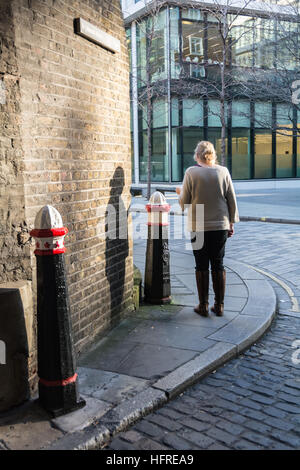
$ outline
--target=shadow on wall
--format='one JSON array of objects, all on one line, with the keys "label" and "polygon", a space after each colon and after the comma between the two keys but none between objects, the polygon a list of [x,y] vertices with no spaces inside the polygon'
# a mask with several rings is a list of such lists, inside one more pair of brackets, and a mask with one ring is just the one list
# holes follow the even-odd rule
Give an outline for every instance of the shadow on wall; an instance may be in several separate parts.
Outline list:
[{"label": "shadow on wall", "polygon": [[110,182],[110,198],[106,209],[105,218],[106,249],[105,253],[106,263],[106,274],[110,287],[110,292],[111,322],[118,319],[121,312],[121,306],[123,298],[125,277],[126,258],[128,257],[129,248],[128,241],[128,213],[122,199],[122,194],[125,183],[124,176],[124,171],[122,167],[117,167]]}]

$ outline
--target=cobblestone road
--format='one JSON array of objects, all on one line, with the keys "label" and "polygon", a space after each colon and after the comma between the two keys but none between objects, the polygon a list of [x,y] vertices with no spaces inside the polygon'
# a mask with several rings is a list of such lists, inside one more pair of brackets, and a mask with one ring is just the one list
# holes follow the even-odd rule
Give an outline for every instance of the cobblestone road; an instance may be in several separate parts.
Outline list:
[{"label": "cobblestone road", "polygon": [[[228,241],[226,256],[250,264],[270,274],[275,280],[268,277],[278,297],[279,312],[269,331],[259,341],[243,354],[208,376],[160,409],[144,418],[128,430],[116,436],[106,449],[133,450],[144,449],[151,450],[168,449],[185,450],[208,449],[300,449],[300,364],[296,364],[300,358],[300,314],[298,304],[300,300],[300,227],[293,225],[269,224],[247,222],[236,225],[236,235]],[[173,249],[182,249],[182,242],[176,241],[170,243]]]}]

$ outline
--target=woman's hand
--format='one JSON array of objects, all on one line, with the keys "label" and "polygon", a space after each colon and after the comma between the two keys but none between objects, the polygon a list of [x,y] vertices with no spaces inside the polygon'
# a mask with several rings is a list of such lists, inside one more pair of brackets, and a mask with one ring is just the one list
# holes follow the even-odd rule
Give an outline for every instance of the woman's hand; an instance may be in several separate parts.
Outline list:
[{"label": "woman's hand", "polygon": [[181,191],[181,187],[176,187],[176,191],[177,195],[180,195]]},{"label": "woman's hand", "polygon": [[230,229],[228,231],[228,238],[232,237],[234,234],[234,224],[232,223],[230,223]]}]

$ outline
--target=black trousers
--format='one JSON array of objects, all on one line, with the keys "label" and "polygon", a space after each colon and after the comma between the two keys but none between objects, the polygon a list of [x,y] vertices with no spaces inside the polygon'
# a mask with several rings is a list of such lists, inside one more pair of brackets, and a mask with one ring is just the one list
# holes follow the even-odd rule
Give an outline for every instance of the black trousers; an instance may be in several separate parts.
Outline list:
[{"label": "black trousers", "polygon": [[[203,247],[200,249],[193,249],[195,259],[196,267],[196,271],[205,271],[209,270],[209,263],[210,263],[212,271],[220,271],[224,269],[223,260],[225,253],[225,246],[228,236],[228,230],[219,230],[215,231],[204,231],[204,238]],[[197,246],[196,240],[199,239],[197,233],[192,233],[191,236],[192,247],[193,243]],[[203,237],[203,233],[198,235]]]}]

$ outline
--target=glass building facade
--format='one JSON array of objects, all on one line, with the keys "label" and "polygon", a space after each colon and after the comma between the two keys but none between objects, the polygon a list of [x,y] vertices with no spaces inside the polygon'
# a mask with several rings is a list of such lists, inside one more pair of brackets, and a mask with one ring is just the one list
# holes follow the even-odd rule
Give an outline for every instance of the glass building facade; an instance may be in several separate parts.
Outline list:
[{"label": "glass building facade", "polygon": [[[300,144],[298,136],[300,125],[299,105],[292,104],[291,83],[299,77],[299,23],[291,19],[259,17],[248,14],[228,15],[226,22],[230,27],[225,47],[220,32],[220,21],[212,14],[201,9],[185,8],[182,1],[183,7],[165,6],[155,17],[149,16],[127,25],[127,38],[130,49],[132,110],[133,178],[134,183],[146,183],[150,134],[150,141],[152,182],[176,183],[182,181],[186,168],[194,164],[193,155],[197,142],[203,139],[211,141],[215,146],[220,160],[222,140],[222,116],[225,121],[225,158],[222,163],[227,166],[235,180],[300,177]],[[221,98],[224,91],[224,116],[221,111]],[[223,64],[224,75],[222,84],[221,69]]]}]

